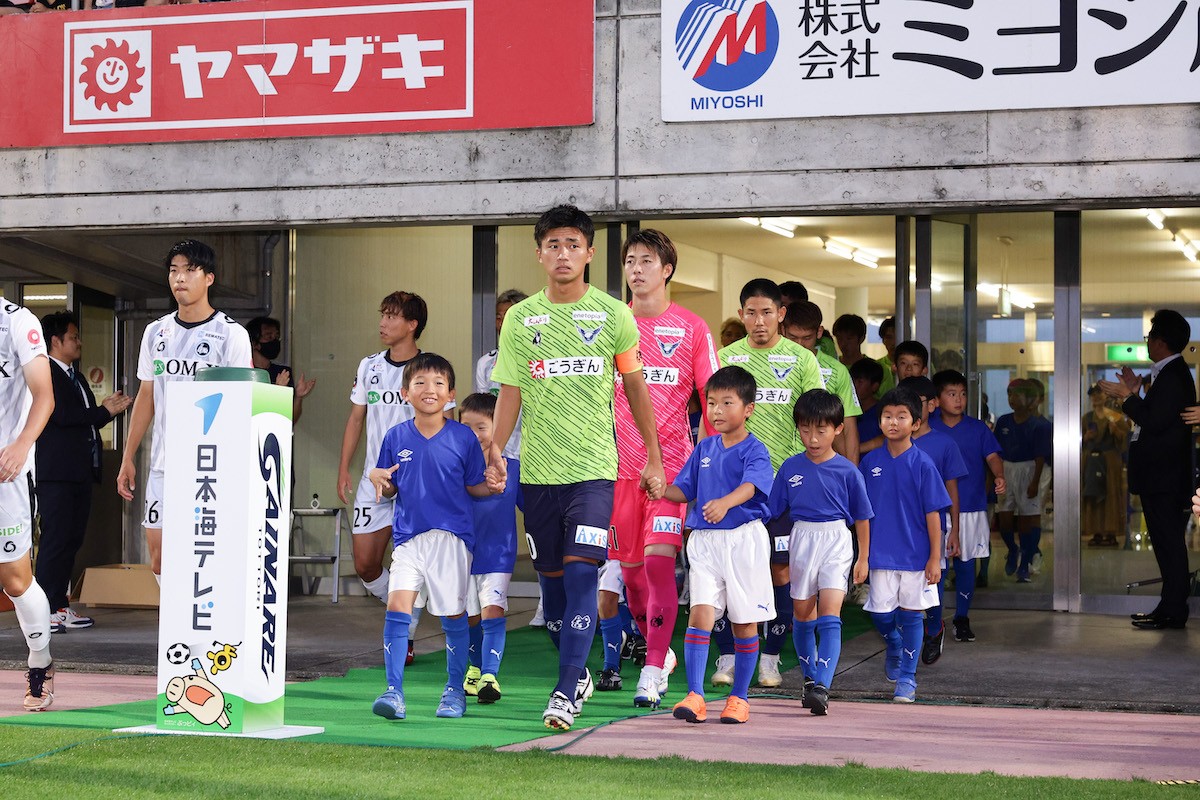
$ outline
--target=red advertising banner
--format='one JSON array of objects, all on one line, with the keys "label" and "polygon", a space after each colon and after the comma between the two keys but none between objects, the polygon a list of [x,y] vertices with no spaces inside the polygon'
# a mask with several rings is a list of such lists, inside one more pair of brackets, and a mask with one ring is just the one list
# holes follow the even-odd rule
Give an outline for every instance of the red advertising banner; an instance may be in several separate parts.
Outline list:
[{"label": "red advertising banner", "polygon": [[584,125],[593,122],[593,3],[553,0],[390,0],[331,6],[328,0],[243,0],[228,3],[0,17],[0,73],[10,77],[0,85],[0,146],[13,147],[332,135]]}]

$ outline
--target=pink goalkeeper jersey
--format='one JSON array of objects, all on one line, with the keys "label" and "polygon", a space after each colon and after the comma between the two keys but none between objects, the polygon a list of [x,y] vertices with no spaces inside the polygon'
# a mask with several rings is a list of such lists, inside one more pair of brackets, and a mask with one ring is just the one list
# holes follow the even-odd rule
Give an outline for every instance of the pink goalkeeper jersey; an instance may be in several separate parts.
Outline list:
[{"label": "pink goalkeeper jersey", "polygon": [[[704,404],[703,387],[718,366],[711,334],[706,324],[695,314],[672,303],[662,315],[652,318],[635,317],[639,332],[644,373],[651,396],[666,479],[670,483],[682,468],[693,448],[688,417],[688,403],[694,389],[701,391],[701,408]],[[638,479],[647,461],[647,450],[635,423],[619,375],[614,400],[619,479]]]}]

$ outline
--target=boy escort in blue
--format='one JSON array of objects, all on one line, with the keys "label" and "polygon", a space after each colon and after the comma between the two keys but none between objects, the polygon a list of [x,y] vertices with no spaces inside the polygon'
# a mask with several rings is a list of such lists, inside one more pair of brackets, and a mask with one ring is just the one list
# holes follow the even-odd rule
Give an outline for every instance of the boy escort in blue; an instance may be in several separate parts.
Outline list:
[{"label": "boy escort in blue", "polygon": [[928,420],[932,428],[949,436],[958,446],[967,469],[967,475],[959,481],[960,520],[959,533],[959,554],[953,561],[956,597],[953,622],[955,639],[960,642],[972,642],[976,638],[970,627],[969,612],[976,584],[976,559],[986,559],[990,554],[990,528],[987,512],[987,480],[989,469],[993,476],[996,494],[1004,494],[1006,485],[999,444],[991,430],[981,421],[965,414],[967,399],[967,380],[963,374],[954,370],[946,370],[936,373],[933,379],[938,394],[939,410]]},{"label": "boy escort in blue", "polygon": [[[955,558],[960,552],[960,524],[958,480],[967,476],[967,469],[956,444],[947,436],[930,428],[929,418],[937,403],[937,393],[932,380],[923,376],[903,378],[899,384],[916,392],[922,399],[922,424],[912,435],[913,442],[930,457],[938,469],[951,500],[950,506],[942,510],[941,523],[942,537],[940,565],[944,575],[948,558]],[[942,610],[943,602],[943,587],[940,579],[937,586],[939,605],[926,611],[924,637],[921,656],[923,664],[932,665],[940,658],[944,647],[945,633]]]},{"label": "boy escort in blue", "polygon": [[454,394],[454,371],[449,362],[436,354],[422,353],[407,363],[403,389],[416,417],[390,429],[383,438],[376,467],[368,473],[378,499],[396,496],[393,523],[393,553],[383,639],[387,689],[374,702],[372,712],[389,719],[404,719],[406,712],[403,690],[403,677],[413,602],[422,588],[428,592],[428,610],[441,619],[446,641],[448,679],[437,710],[438,717],[461,717],[465,712],[464,682],[469,641],[466,607],[474,532],[471,498],[491,495],[485,481],[485,459],[476,437],[469,428],[442,415]]},{"label": "boy escort in blue", "polygon": [[[475,696],[480,704],[494,704],[501,696],[498,675],[506,640],[506,615],[508,608],[508,592],[516,557],[517,545],[516,508],[524,509],[519,482],[519,459],[505,456],[509,479],[502,494],[472,498],[475,536],[467,601],[470,639],[469,664],[463,688],[468,696]],[[491,446],[496,398],[488,392],[468,395],[460,406],[460,421],[474,432],[482,450],[485,454]]]},{"label": "boy escort in blue", "polygon": [[765,445],[745,429],[745,422],[754,410],[756,384],[752,374],[737,366],[719,369],[705,386],[708,419],[718,434],[701,441],[663,496],[677,504],[697,500],[685,523],[692,532],[687,544],[691,605],[684,652],[689,695],[672,709],[675,718],[699,724],[707,718],[703,692],[710,638],[714,623],[725,609],[733,627],[735,648],[732,690],[719,720],[724,723],[745,723],[749,718],[748,689],[758,658],[757,624],[775,618],[770,565],[769,539],[764,523],[772,478],[771,457]]},{"label": "boy escort in blue", "polygon": [[885,676],[895,683],[894,702],[915,702],[917,658],[922,645],[924,609],[938,605],[936,585],[940,579],[941,510],[950,504],[950,498],[932,460],[911,442],[912,432],[920,426],[921,400],[911,389],[897,388],[886,393],[880,401],[880,419],[886,445],[865,455],[860,465],[871,505],[876,515],[871,529],[869,559],[870,581],[866,608],[886,643]]},{"label": "boy escort in blue", "polygon": [[827,714],[830,685],[840,657],[842,625],[840,615],[854,554],[847,526],[853,524],[858,541],[858,559],[853,564],[854,583],[862,584],[868,576],[868,556],[870,541],[870,518],[874,516],[861,474],[852,462],[832,449],[842,429],[844,401],[825,390],[815,389],[802,394],[792,413],[806,451],[785,460],[774,482],[769,500],[771,519],[787,513],[792,523],[789,545],[790,563],[790,587],[793,609],[793,637],[798,659],[812,680],[805,680],[803,703],[816,716]]}]

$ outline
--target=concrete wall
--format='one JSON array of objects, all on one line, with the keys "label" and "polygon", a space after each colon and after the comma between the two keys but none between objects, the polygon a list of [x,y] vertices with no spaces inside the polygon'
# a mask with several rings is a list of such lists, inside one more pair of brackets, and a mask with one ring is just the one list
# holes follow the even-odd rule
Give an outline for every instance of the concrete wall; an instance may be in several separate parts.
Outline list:
[{"label": "concrete wall", "polygon": [[490,220],[534,217],[553,202],[569,201],[602,214],[625,217],[803,210],[832,212],[1040,206],[1065,207],[1192,203],[1200,178],[1200,106],[1188,105],[717,123],[665,124],[659,118],[659,21],[657,0],[596,0],[596,123],[578,128],[90,147],[0,151],[0,232],[78,228],[300,225],[418,220]]}]

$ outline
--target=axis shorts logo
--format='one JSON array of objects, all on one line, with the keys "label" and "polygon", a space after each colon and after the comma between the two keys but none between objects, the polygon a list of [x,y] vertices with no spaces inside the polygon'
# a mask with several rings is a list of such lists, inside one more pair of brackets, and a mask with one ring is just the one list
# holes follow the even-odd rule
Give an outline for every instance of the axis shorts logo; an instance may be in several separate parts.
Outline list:
[{"label": "axis shorts logo", "polygon": [[767,0],[692,0],[683,11],[676,28],[675,41],[676,57],[693,81],[710,91],[735,92],[744,89],[759,80],[771,66],[778,51],[780,39],[779,23],[773,10]]},{"label": "axis shorts logo", "polygon": [[603,548],[607,548],[608,544],[608,532],[605,528],[583,525],[577,525],[574,537],[575,543],[585,545]]},{"label": "axis shorts logo", "polygon": [[652,526],[652,532],[657,533],[664,533],[676,535],[681,535],[682,531],[682,522],[678,517],[662,516],[654,516]]}]

